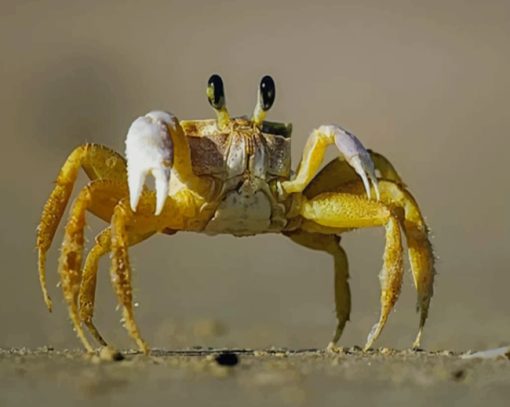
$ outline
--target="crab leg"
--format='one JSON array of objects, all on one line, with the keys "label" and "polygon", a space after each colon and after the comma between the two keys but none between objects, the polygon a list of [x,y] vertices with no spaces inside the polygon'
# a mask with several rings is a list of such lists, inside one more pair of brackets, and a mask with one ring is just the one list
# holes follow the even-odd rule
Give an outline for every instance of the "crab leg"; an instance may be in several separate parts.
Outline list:
[{"label": "crab leg", "polygon": [[349,319],[351,308],[351,295],[348,281],[349,277],[347,256],[344,250],[340,245],[340,237],[335,235],[330,235],[314,233],[310,233],[300,230],[300,231],[289,233],[288,236],[294,242],[310,249],[324,251],[332,255],[334,259],[334,268],[335,274],[334,278],[335,294],[335,301],[337,321],[337,325],[332,339],[327,348],[332,351],[342,334],[346,323]]},{"label": "crab leg", "polygon": [[110,242],[111,236],[111,231],[109,227],[99,233],[95,239],[96,243],[87,255],[83,269],[79,293],[79,316],[81,321],[86,325],[90,332],[101,345],[106,346],[107,344],[95,326],[92,320],[94,311],[95,295],[96,288],[98,263],[100,258],[111,250],[111,246]]},{"label": "crab leg", "polygon": [[198,197],[195,193],[188,190],[183,190],[167,199],[160,216],[154,215],[155,201],[154,193],[147,191],[142,194],[136,213],[132,212],[126,199],[120,201],[115,208],[111,221],[111,244],[112,262],[110,272],[112,283],[123,311],[123,318],[124,326],[139,348],[144,353],[148,353],[149,349],[146,343],[142,338],[134,317],[132,288],[131,281],[131,270],[128,252],[128,247],[136,242],[144,239],[152,233],[183,230],[195,230],[188,225],[190,221],[200,231],[210,218],[210,213],[200,211],[206,201]]},{"label": "crab leg", "polygon": [[[359,177],[352,167],[340,157],[329,162],[313,179],[304,190],[303,193],[307,198],[311,198],[323,192],[340,191],[342,186],[351,182],[360,181]],[[386,180],[394,182],[405,187],[405,185],[391,163],[382,155],[367,149],[375,166],[376,170],[379,174],[378,180]]]},{"label": "crab leg", "polygon": [[80,168],[83,168],[91,179],[108,179],[126,180],[126,164],[125,159],[105,146],[93,144],[87,144],[78,147],[70,154],[60,171],[54,188],[44,207],[37,230],[38,266],[40,283],[45,303],[51,312],[52,302],[47,290],[46,281],[46,254],[50,247],[56,230],[65,210]]},{"label": "crab leg", "polygon": [[[433,284],[435,272],[434,267],[434,256],[431,244],[428,237],[428,229],[417,203],[413,197],[406,188],[404,183],[391,163],[383,155],[370,151],[369,152],[380,174],[379,185],[382,202],[390,207],[397,208],[396,212],[399,217],[400,224],[406,236],[409,257],[414,283],[418,293],[417,305],[420,312],[420,320],[418,333],[412,347],[419,348],[423,328],[428,315],[428,311],[433,291]],[[346,162],[339,160],[333,160],[323,168],[304,191],[304,195],[309,199],[314,197],[323,192],[347,192],[361,196],[365,195],[364,188],[354,171]]]},{"label": "crab leg", "polygon": [[[98,331],[93,322],[93,318],[98,267],[98,263],[101,257],[111,251],[111,230],[109,226],[99,233],[95,239],[96,243],[87,255],[83,269],[79,295],[79,313],[80,319],[87,327],[91,333],[101,345],[106,346],[107,344]],[[133,233],[129,237],[129,242],[130,246],[138,243],[151,236],[153,232],[139,235]]]},{"label": "crab leg", "polygon": [[130,335],[135,341],[140,351],[146,354],[149,352],[148,346],[142,338],[138,327],[134,319],[133,302],[133,296],[131,278],[131,269],[128,254],[128,241],[127,224],[129,220],[129,212],[124,208],[122,202],[115,208],[111,223],[112,231],[112,252],[111,279],[123,310],[123,323]]},{"label": "crab leg", "polygon": [[385,226],[386,232],[386,244],[383,259],[383,267],[380,274],[381,292],[381,313],[378,321],[373,327],[367,339],[365,349],[370,348],[381,332],[388,318],[389,314],[397,300],[400,292],[403,274],[402,245],[398,220],[388,207],[379,202],[371,201],[359,196],[345,193],[323,193],[310,200],[303,197],[300,209],[301,216],[323,227],[344,229],[380,226]]},{"label": "crab leg", "polygon": [[93,349],[83,331],[79,318],[77,304],[79,288],[81,280],[81,268],[84,239],[85,213],[91,197],[89,187],[85,187],[76,199],[71,210],[69,218],[65,228],[65,236],[62,245],[58,268],[61,284],[65,299],[68,305],[70,317],[77,334],[87,351],[92,352]]},{"label": "crab leg", "polygon": [[93,351],[83,332],[78,311],[78,293],[82,278],[81,269],[84,241],[85,216],[87,211],[91,211],[101,218],[106,219],[110,216],[117,201],[127,194],[126,183],[108,180],[94,180],[83,188],[73,203],[65,229],[64,239],[59,260],[59,273],[64,296],[68,305],[70,317],[79,338],[88,351]]},{"label": "crab leg", "polygon": [[88,352],[93,350],[83,332],[78,312],[78,296],[81,279],[81,268],[84,244],[84,228],[86,223],[85,218],[86,212],[90,211],[103,218],[110,213],[118,200],[127,195],[125,183],[108,180],[96,180],[91,182],[81,190],[73,203],[65,229],[58,269],[65,299],[68,305],[70,317],[79,338]]},{"label": "crab leg", "polygon": [[330,145],[335,144],[345,159],[363,181],[366,193],[370,200],[371,194],[370,184],[371,182],[378,200],[379,193],[374,164],[368,152],[361,143],[357,137],[336,125],[324,125],[313,131],[306,144],[301,162],[295,179],[291,181],[286,181],[282,183],[283,190],[288,193],[302,192],[310,182],[319,169],[323,161],[326,149]]},{"label": "crab leg", "polygon": [[[428,316],[428,312],[433,291],[433,286],[435,273],[434,266],[434,256],[431,243],[428,237],[428,229],[418,206],[415,200],[409,192],[400,185],[390,181],[381,180],[379,185],[381,193],[381,201],[387,205],[396,209],[395,211],[399,216],[399,221],[405,234],[408,248],[408,255],[414,282],[418,295],[417,304],[417,308],[420,312],[420,316],[419,329],[415,340],[413,344],[413,348],[419,348],[422,333],[424,325]],[[352,193],[362,197],[364,192],[360,183],[356,181],[342,186],[342,192]]]}]

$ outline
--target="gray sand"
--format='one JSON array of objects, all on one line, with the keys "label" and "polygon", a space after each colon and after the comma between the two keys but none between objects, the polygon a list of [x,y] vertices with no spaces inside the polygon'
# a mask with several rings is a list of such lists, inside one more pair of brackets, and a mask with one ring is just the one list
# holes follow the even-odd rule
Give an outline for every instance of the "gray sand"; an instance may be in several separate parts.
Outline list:
[{"label": "gray sand", "polygon": [[219,366],[214,358],[223,350],[197,349],[177,351],[154,350],[149,357],[126,351],[124,361],[109,361],[104,351],[98,356],[89,356],[77,351],[70,351],[14,349],[0,351],[0,405],[29,405],[36,401],[44,405],[96,405],[156,405],[193,406],[206,405],[211,406],[314,405],[351,405],[353,400],[362,405],[411,405],[415,406],[444,405],[507,405],[510,397],[510,362],[504,358],[492,360],[463,360],[460,355],[448,351],[429,353],[425,352],[397,351],[384,348],[364,353],[355,347],[331,354],[315,350],[288,351],[284,349],[272,349],[261,351],[231,349],[239,357],[239,363],[232,367]]}]

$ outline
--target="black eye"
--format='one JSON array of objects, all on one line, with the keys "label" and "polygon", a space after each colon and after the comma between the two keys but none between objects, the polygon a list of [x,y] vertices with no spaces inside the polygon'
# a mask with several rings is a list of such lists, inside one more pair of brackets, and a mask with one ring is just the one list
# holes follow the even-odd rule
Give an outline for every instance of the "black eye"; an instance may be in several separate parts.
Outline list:
[{"label": "black eye", "polygon": [[223,82],[220,76],[216,74],[214,74],[209,78],[208,83],[207,94],[209,102],[212,107],[219,110],[225,106],[225,96]]},{"label": "black eye", "polygon": [[261,95],[260,101],[262,110],[266,111],[270,109],[274,103],[275,97],[275,84],[273,79],[269,76],[265,76],[261,79],[260,88],[260,97]]}]

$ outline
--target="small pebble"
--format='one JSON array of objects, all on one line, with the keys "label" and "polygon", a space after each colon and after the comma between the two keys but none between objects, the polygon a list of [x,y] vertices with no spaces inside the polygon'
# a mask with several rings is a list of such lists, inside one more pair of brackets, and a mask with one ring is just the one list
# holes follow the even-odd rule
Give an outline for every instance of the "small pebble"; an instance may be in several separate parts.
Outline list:
[{"label": "small pebble", "polygon": [[466,371],[463,369],[458,369],[452,373],[452,376],[453,380],[458,381],[460,381],[464,379],[466,375]]},{"label": "small pebble", "polygon": [[221,366],[227,366],[232,367],[238,364],[239,360],[238,356],[234,353],[230,352],[223,352],[219,354],[218,354],[215,358],[216,363]]}]

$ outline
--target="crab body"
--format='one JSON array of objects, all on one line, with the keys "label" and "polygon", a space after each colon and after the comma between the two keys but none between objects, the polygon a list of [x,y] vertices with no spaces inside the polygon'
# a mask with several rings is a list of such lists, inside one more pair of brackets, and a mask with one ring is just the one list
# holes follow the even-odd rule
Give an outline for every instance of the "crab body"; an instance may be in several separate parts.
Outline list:
[{"label": "crab body", "polygon": [[[211,235],[224,233],[239,236],[246,236],[269,232],[279,232],[284,228],[287,222],[285,215],[286,208],[283,200],[278,196],[277,183],[289,179],[291,171],[290,148],[290,126],[284,126],[282,134],[274,134],[267,132],[272,129],[271,123],[265,123],[261,130],[246,118],[238,118],[233,120],[226,129],[219,130],[215,120],[193,121],[182,121],[181,125],[188,139],[190,149],[193,172],[203,177],[210,177],[214,180],[215,190],[208,205],[214,211],[203,231]],[[183,186],[170,182],[170,194]]]},{"label": "crab body", "polygon": [[[93,144],[80,145],[70,155],[61,169],[55,186],[44,207],[37,233],[39,279],[47,307],[51,310],[52,304],[46,288],[46,255],[70,197],[80,168],[89,176],[90,181],[77,195],[70,210],[61,250],[58,269],[62,288],[72,322],[79,338],[88,351],[94,351],[83,327],[103,346],[106,342],[93,323],[96,281],[100,257],[111,253],[111,279],[122,310],[125,327],[142,352],[150,351],[134,319],[133,296],[128,248],[157,233],[174,234],[181,231],[247,236],[264,233],[280,233],[303,247],[328,253],[334,259],[334,288],[337,323],[328,350],[335,347],[349,318],[351,305],[347,256],[340,244],[340,234],[350,230],[369,227],[384,227],[386,240],[381,273],[381,310],[379,319],[368,335],[365,349],[370,348],[380,334],[399,295],[403,276],[403,256],[402,233],[405,237],[414,284],[418,293],[419,327],[414,347],[419,346],[433,291],[434,259],[426,225],[418,205],[389,161],[381,155],[366,149],[357,137],[337,125],[321,125],[311,132],[297,170],[291,171],[291,125],[266,121],[265,117],[275,98],[275,82],[268,76],[261,79],[256,107],[252,117],[231,118],[226,108],[223,81],[214,74],[208,81],[207,96],[217,115],[216,119],[179,121],[171,112],[153,111],[136,119],[129,128],[126,139],[126,158],[104,146]],[[84,233],[87,213],[92,213],[109,223],[98,235],[88,255],[84,257]],[[341,155],[321,169],[326,148],[335,145]],[[145,186],[146,176],[154,177],[155,191]]]}]

